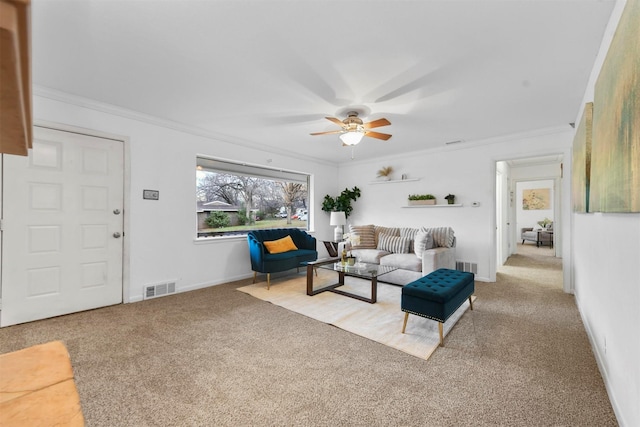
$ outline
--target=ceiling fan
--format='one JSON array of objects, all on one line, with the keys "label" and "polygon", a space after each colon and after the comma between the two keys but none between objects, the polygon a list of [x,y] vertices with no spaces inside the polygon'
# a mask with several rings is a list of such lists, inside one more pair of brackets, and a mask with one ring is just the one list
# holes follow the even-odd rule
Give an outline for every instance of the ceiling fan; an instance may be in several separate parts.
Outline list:
[{"label": "ceiling fan", "polygon": [[370,129],[392,124],[385,118],[378,119],[364,124],[358,116],[358,112],[354,111],[347,112],[347,117],[342,121],[333,117],[326,117],[326,119],[342,127],[340,130],[312,133],[310,135],[340,134],[340,138],[345,146],[352,146],[358,144],[364,136],[380,139],[386,141],[393,135],[371,131]]}]

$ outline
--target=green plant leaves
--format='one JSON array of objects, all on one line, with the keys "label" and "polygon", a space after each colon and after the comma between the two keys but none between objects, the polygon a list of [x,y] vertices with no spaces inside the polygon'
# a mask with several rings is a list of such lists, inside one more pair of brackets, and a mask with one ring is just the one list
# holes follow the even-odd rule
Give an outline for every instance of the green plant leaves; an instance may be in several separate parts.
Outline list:
[{"label": "green plant leaves", "polygon": [[350,190],[347,188],[334,198],[329,195],[325,195],[322,205],[322,210],[326,212],[339,211],[344,211],[347,218],[348,218],[353,209],[351,202],[356,200],[362,195],[360,190],[356,185]]}]

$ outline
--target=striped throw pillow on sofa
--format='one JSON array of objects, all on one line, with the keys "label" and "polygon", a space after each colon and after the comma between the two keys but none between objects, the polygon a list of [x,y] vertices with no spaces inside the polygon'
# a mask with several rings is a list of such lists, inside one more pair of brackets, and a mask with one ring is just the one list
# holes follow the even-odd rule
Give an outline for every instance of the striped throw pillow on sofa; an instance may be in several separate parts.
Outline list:
[{"label": "striped throw pillow on sofa", "polygon": [[454,246],[455,237],[453,229],[450,227],[435,227],[429,228],[421,227],[420,231],[430,232],[433,237],[434,247],[444,247],[449,248]]},{"label": "striped throw pillow on sofa", "polygon": [[356,246],[355,244],[351,249],[376,249],[374,227],[374,225],[370,225],[365,225],[359,226],[349,225],[350,232],[355,234],[360,237],[360,243]]},{"label": "striped throw pillow on sofa", "polygon": [[404,253],[409,253],[409,247],[410,239],[397,236],[388,235],[383,233],[378,236],[378,242],[377,249],[389,252],[401,254]]}]

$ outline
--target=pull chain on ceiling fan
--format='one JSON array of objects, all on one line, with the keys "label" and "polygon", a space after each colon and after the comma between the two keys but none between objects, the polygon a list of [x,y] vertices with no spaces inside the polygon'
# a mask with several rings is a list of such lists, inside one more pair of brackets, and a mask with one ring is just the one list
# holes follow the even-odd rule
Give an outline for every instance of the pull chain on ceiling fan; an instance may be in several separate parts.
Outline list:
[{"label": "pull chain on ceiling fan", "polygon": [[344,146],[353,146],[357,144],[366,136],[387,141],[393,135],[372,131],[369,129],[390,125],[391,122],[384,118],[365,123],[359,118],[357,112],[352,111],[347,113],[347,118],[342,121],[333,117],[326,117],[327,120],[339,125],[342,129],[333,131],[310,133],[314,135],[339,134]]}]

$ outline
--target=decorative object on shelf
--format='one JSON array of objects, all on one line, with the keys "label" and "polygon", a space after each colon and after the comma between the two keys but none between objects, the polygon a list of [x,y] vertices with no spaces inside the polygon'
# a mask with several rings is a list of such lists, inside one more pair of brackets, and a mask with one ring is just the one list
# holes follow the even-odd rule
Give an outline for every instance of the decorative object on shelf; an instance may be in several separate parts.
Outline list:
[{"label": "decorative object on shelf", "polygon": [[369,182],[369,184],[384,184],[403,183],[419,181],[421,179],[419,178],[404,178],[406,179],[401,179],[381,180],[377,180]]},{"label": "decorative object on shelf", "polygon": [[391,179],[391,175],[393,171],[393,167],[391,166],[387,166],[383,167],[377,171],[377,177],[387,181]]},{"label": "decorative object on shelf", "polygon": [[436,199],[434,195],[430,194],[423,194],[421,195],[410,195],[408,196],[409,204],[410,206],[417,205],[435,205],[436,203]]},{"label": "decorative object on shelf", "polygon": [[345,212],[341,211],[335,211],[331,212],[330,219],[330,225],[336,227],[334,233],[334,241],[341,241],[343,237],[344,233],[343,227],[346,223],[346,217]]},{"label": "decorative object on shelf", "polygon": [[401,206],[401,208],[450,208],[461,207],[464,205],[460,203],[458,204],[416,204],[412,205],[410,204],[405,206]]},{"label": "decorative object on shelf", "polygon": [[448,204],[454,204],[455,202],[455,195],[453,194],[448,194],[445,198],[448,202]]},{"label": "decorative object on shelf", "polygon": [[344,212],[346,218],[348,218],[353,209],[350,202],[358,200],[356,199],[361,196],[360,189],[356,185],[350,190],[345,188],[340,195],[334,198],[329,195],[325,195],[322,205],[322,211],[329,212],[339,211]]}]

